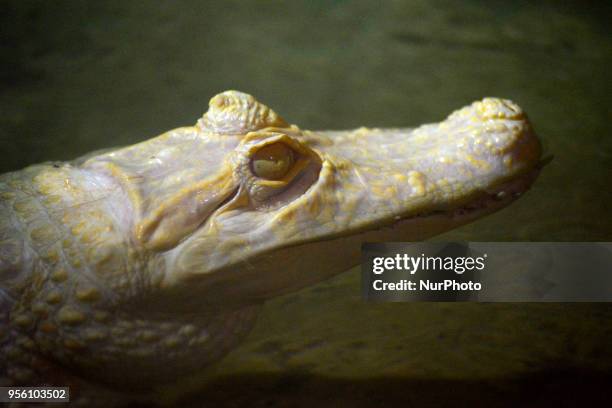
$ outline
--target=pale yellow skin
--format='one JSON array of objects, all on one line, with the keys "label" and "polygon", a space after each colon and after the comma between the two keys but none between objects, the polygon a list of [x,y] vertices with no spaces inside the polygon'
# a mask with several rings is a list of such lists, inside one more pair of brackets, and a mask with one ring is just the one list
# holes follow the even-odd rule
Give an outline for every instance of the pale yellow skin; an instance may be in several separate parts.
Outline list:
[{"label": "pale yellow skin", "polygon": [[444,121],[414,129],[358,129],[351,131],[307,131],[290,124],[249,95],[229,90],[211,99],[209,111],[192,127],[179,128],[142,143],[83,158],[71,163],[45,163],[0,176],[0,376],[5,384],[70,384],[81,402],[94,390],[108,404],[124,390],[145,392],[159,384],[176,381],[224,355],[239,342],[253,324],[258,305],[267,298],[304,287],[341,272],[358,263],[361,242],[388,240],[421,240],[486,215],[510,203],[531,185],[539,170],[540,144],[521,108],[507,100],[487,98],[455,112]]}]

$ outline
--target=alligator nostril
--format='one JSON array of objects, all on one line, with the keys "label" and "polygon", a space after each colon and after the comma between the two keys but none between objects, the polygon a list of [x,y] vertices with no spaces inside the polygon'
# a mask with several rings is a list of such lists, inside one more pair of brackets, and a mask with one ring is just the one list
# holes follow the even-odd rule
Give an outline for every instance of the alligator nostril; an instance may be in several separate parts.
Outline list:
[{"label": "alligator nostril", "polygon": [[517,120],[524,117],[524,113],[520,107],[510,100],[498,98],[484,98],[484,99],[474,104],[477,112],[481,115],[483,119],[510,119]]}]

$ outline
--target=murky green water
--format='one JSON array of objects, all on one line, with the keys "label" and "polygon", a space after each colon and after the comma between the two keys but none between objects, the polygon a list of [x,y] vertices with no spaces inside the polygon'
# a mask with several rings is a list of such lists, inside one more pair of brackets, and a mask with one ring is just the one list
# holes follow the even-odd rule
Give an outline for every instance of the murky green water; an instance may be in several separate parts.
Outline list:
[{"label": "murky green water", "polygon": [[[227,88],[251,92],[290,121],[304,128],[348,128],[360,126],[410,126],[441,119],[454,109],[484,96],[500,96],[516,100],[528,113],[554,160],[544,171],[532,191],[507,210],[445,235],[440,239],[493,241],[500,240],[612,240],[612,138],[610,134],[612,91],[609,71],[612,61],[609,23],[610,7],[601,2],[453,1],[391,1],[378,5],[368,1],[227,1],[208,4],[196,1],[154,2],[48,2],[8,1],[1,18],[3,32],[0,105],[0,173],[43,160],[70,159],[94,149],[137,142],[171,128],[193,123],[206,107],[209,97]],[[420,405],[452,405],[456,398],[483,405],[519,401],[536,406],[573,388],[581,372],[584,386],[598,388],[601,373],[611,369],[612,308],[605,305],[367,304],[359,298],[359,274],[353,270],[319,286],[267,303],[256,328],[245,344],[208,372],[182,388],[192,392],[182,403],[198,406],[201,400],[259,406],[373,406],[386,402]],[[173,402],[174,389],[163,396]]]}]

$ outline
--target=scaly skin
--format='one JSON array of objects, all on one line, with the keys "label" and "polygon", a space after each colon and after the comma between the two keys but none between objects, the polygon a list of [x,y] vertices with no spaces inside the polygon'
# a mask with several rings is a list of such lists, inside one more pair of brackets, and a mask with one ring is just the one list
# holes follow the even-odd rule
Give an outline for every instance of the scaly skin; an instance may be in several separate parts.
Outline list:
[{"label": "scaly skin", "polygon": [[144,395],[155,386],[177,380],[224,356],[252,327],[258,305],[268,298],[302,288],[348,269],[359,261],[360,244],[365,241],[424,239],[481,217],[507,205],[528,188],[537,175],[541,148],[523,111],[510,101],[488,98],[457,111],[442,122],[413,129],[369,129],[311,132],[286,123],[281,117],[249,95],[230,90],[211,99],[210,108],[194,127],[179,128],[133,146],[91,155],[71,163],[46,163],[0,176],[0,376],[6,385],[70,384],[75,400],[91,405],[88,395],[107,406],[123,398],[122,391]]}]

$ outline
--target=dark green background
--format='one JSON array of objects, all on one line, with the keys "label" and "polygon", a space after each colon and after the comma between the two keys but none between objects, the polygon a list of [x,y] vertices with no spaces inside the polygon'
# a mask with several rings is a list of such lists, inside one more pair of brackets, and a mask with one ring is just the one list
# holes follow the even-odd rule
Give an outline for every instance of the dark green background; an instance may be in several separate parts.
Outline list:
[{"label": "dark green background", "polygon": [[[449,112],[485,95],[511,98],[526,110],[553,159],[530,192],[509,209],[440,237],[445,240],[584,240],[612,240],[612,161],[610,68],[612,63],[609,2],[513,1],[214,1],[123,1],[2,1],[0,57],[0,172],[18,169],[36,161],[67,160],[96,149],[138,142],[171,128],[195,123],[212,95],[228,88],[251,92],[291,122],[310,129],[368,126],[412,126],[444,118]],[[177,390],[192,392],[180,401],[197,406],[200,400],[258,406],[373,406],[384,402],[419,406],[469,400],[472,404],[515,403],[540,405],[555,398],[580,398],[586,388],[596,397],[612,366],[610,306],[598,305],[364,304],[359,297],[359,273],[355,270],[321,285],[268,303],[254,332],[242,346],[216,367]],[[177,387],[159,392],[169,402],[175,401]]]}]

